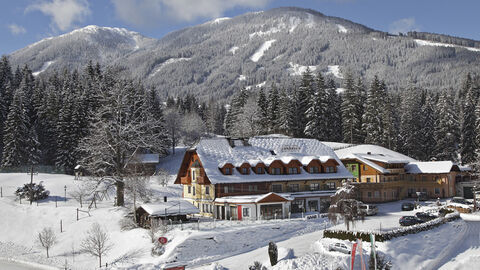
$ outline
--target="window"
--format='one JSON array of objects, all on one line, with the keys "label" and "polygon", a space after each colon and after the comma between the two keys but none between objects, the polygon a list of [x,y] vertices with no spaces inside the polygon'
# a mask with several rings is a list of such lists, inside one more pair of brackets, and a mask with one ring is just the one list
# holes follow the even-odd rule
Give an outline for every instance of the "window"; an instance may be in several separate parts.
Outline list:
[{"label": "window", "polygon": [[319,167],[315,166],[309,168],[309,173],[318,173],[319,171]]},{"label": "window", "polygon": [[228,186],[224,186],[224,193],[229,193],[229,189]]},{"label": "window", "polygon": [[188,192],[190,195],[191,191],[191,186],[188,186]]},{"label": "window", "polygon": [[248,174],[248,168],[242,168],[242,174]]},{"label": "window", "polygon": [[336,185],[335,186],[335,182],[327,182],[326,184],[329,190],[330,189],[335,189]]},{"label": "window", "polygon": [[366,179],[367,183],[370,183],[371,182],[371,178],[367,177]]},{"label": "window", "polygon": [[194,170],[192,170],[192,181],[196,181],[196,171]]},{"label": "window", "polygon": [[365,165],[363,165],[363,170],[366,171],[367,171],[367,166]]},{"label": "window", "polygon": [[326,169],[326,173],[334,173],[335,172],[334,167],[330,166],[328,166],[324,169]]},{"label": "window", "polygon": [[298,192],[299,190],[299,184],[289,184],[289,188],[291,192]]},{"label": "window", "polygon": [[195,197],[196,193],[196,186],[193,186],[193,194]]},{"label": "window", "polygon": [[351,170],[355,171],[356,169],[356,165],[354,164],[351,165]]},{"label": "window", "polygon": [[263,170],[262,167],[257,167],[256,169],[256,173],[259,174],[263,174]]},{"label": "window", "polygon": [[243,208],[243,216],[245,217],[249,217],[250,215],[250,208]]},{"label": "window", "polygon": [[436,195],[440,194],[440,189],[439,188],[435,188],[434,191]]},{"label": "window", "polygon": [[208,190],[210,190],[208,185],[207,187],[206,185],[205,190],[205,194],[208,195],[210,194],[210,191]]},{"label": "window", "polygon": [[225,173],[226,175],[230,175],[231,173],[231,169],[229,168],[225,168]]},{"label": "window", "polygon": [[273,175],[280,175],[281,173],[281,168],[272,168],[271,172],[272,172]]},{"label": "window", "polygon": [[296,167],[292,167],[294,168],[289,168],[289,174],[297,174],[298,172],[298,168]]},{"label": "window", "polygon": [[367,193],[368,198],[371,198],[372,197],[372,193],[370,192]]},{"label": "window", "polygon": [[314,184],[310,184],[310,190],[313,191],[318,190],[320,189],[320,185],[317,183],[312,183]]},{"label": "window", "polygon": [[375,198],[379,198],[380,196],[380,195],[379,191],[374,191],[374,196]]},{"label": "window", "polygon": [[257,191],[258,191],[258,186],[256,185],[250,185],[249,184],[248,189],[250,192]]},{"label": "window", "polygon": [[282,185],[278,184],[273,184],[272,187],[272,192],[278,192],[276,193],[281,192],[282,192]]}]

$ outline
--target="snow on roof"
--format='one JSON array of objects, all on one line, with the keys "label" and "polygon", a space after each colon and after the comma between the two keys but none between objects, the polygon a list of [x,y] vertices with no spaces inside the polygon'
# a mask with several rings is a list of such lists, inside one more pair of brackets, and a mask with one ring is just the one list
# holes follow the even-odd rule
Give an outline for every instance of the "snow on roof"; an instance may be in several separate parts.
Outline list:
[{"label": "snow on roof", "polygon": [[353,144],[346,143],[332,142],[322,141],[322,143],[333,149],[335,151],[339,149],[347,148],[349,147],[356,146]]},{"label": "snow on roof", "polygon": [[431,161],[429,162],[412,162],[406,165],[405,168],[408,174],[409,173],[413,174],[428,173],[449,173],[456,164],[451,161]]},{"label": "snow on roof", "polygon": [[288,195],[290,194],[280,194],[272,192],[271,192],[266,194],[252,195],[232,196],[230,196],[217,198],[216,197],[215,202],[224,203],[257,203],[264,199],[265,198],[273,194],[275,194],[285,199],[286,200],[293,200]]},{"label": "snow on roof", "polygon": [[141,205],[140,207],[144,209],[149,215],[154,216],[165,216],[165,213],[167,216],[172,215],[186,215],[195,214],[199,213],[199,209],[197,208],[191,203],[182,199],[176,199],[165,202],[161,202]]},{"label": "snow on roof", "polygon": [[[277,180],[293,180],[328,179],[338,179],[353,178],[350,172],[345,168],[331,148],[314,139],[303,139],[291,138],[283,136],[262,136],[250,138],[246,146],[239,146],[231,147],[229,141],[225,138],[207,138],[200,140],[196,147],[196,151],[204,167],[205,172],[209,179],[213,183],[258,182]],[[261,162],[268,166],[275,160],[280,160],[286,164],[292,160],[296,159],[303,163],[314,157],[325,163],[328,159],[335,159],[338,164],[336,173],[331,173],[311,174],[302,170],[300,174],[292,175],[248,174],[250,175],[243,175],[234,170],[232,175],[223,175],[219,169],[228,162],[234,165],[242,164],[246,162],[252,165]]]},{"label": "snow on roof", "polygon": [[[389,149],[382,147],[382,146],[366,144],[360,145],[354,145],[347,147],[335,150],[335,154],[336,153],[340,159],[345,159],[345,156],[352,154],[358,154],[362,155],[370,153],[370,156],[378,158],[383,156],[385,161],[406,161],[405,163],[409,162],[413,162],[418,161],[407,156]],[[371,157],[370,159],[374,160]]]},{"label": "snow on roof", "polygon": [[159,163],[159,154],[138,154],[132,159],[131,163],[140,163],[144,164],[153,163]]},{"label": "snow on roof", "polygon": [[389,173],[389,171],[381,166],[370,160],[366,159],[360,154],[349,154],[343,156],[342,159],[354,159],[358,160],[367,165],[382,173],[387,174]]}]

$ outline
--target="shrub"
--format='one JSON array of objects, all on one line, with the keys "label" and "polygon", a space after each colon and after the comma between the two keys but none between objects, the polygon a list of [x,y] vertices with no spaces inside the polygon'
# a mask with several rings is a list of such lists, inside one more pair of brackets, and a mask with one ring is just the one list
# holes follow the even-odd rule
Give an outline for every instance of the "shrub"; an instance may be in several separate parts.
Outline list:
[{"label": "shrub", "polygon": [[119,222],[119,226],[120,224],[121,231],[125,231],[130,230],[137,228],[137,224],[134,222],[132,218],[128,217],[123,217]]},{"label": "shrub", "polygon": [[45,188],[41,183],[37,185],[36,183],[28,183],[21,187],[17,188],[16,192],[15,190],[15,195],[21,198],[28,199],[30,199],[30,192],[33,191],[33,201],[35,201],[45,199],[49,196],[50,192],[47,190],[45,190]]}]

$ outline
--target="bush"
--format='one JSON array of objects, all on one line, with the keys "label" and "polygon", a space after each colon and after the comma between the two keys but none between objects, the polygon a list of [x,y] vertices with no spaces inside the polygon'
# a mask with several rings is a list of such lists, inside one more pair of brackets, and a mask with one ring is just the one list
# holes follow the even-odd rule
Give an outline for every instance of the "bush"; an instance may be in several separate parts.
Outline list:
[{"label": "bush", "polygon": [[253,265],[249,266],[249,268],[247,269],[252,270],[266,270],[266,267],[262,265],[263,264],[257,261],[255,261]]},{"label": "bush", "polygon": [[364,232],[360,231],[356,232],[340,230],[324,230],[324,237],[331,238],[337,238],[335,239],[354,241],[357,239],[362,239],[362,241],[370,241],[370,234],[375,235],[375,239],[380,242],[387,241],[397,237],[429,230],[434,228],[442,224],[459,218],[459,213],[450,213],[444,217],[440,217],[430,221],[423,223],[391,230],[386,232]]},{"label": "bush", "polygon": [[138,227],[136,223],[134,222],[132,218],[128,217],[123,217],[119,222],[119,226],[120,224],[121,231],[125,231],[134,229]]},{"label": "bush", "polygon": [[21,198],[28,199],[30,199],[30,193],[33,189],[33,201],[35,201],[45,199],[49,196],[50,192],[47,190],[45,190],[45,188],[41,183],[37,185],[36,183],[28,183],[21,187],[17,188],[16,192],[15,190],[15,195]]}]

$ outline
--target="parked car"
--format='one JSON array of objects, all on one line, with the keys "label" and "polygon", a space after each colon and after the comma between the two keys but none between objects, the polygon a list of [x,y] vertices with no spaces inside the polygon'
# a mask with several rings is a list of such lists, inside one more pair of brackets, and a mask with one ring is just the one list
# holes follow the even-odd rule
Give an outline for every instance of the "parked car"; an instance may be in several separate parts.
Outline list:
[{"label": "parked car", "polygon": [[451,201],[452,203],[456,203],[469,205],[474,204],[461,197],[453,197]]},{"label": "parked car", "polygon": [[419,201],[426,201],[428,200],[428,196],[426,192],[416,192],[417,197]]},{"label": "parked car", "polygon": [[424,222],[420,219],[414,216],[402,216],[399,221],[400,225],[403,226],[409,226],[422,223]]},{"label": "parked car", "polygon": [[374,205],[364,204],[363,204],[359,207],[362,212],[364,212],[364,214],[368,216],[375,215],[378,213],[378,207]]},{"label": "parked car", "polygon": [[413,203],[409,202],[404,202],[406,203],[402,203],[401,209],[403,210],[401,211],[409,211],[414,210],[415,207]]},{"label": "parked car", "polygon": [[432,220],[436,218],[437,218],[437,216],[433,214],[424,212],[417,212],[415,215],[417,218],[425,222],[428,221]]},{"label": "parked car", "polygon": [[336,243],[331,243],[329,246],[329,251],[338,251],[346,254],[350,254],[351,252],[350,248],[348,248],[344,243],[338,242],[334,242]]}]

